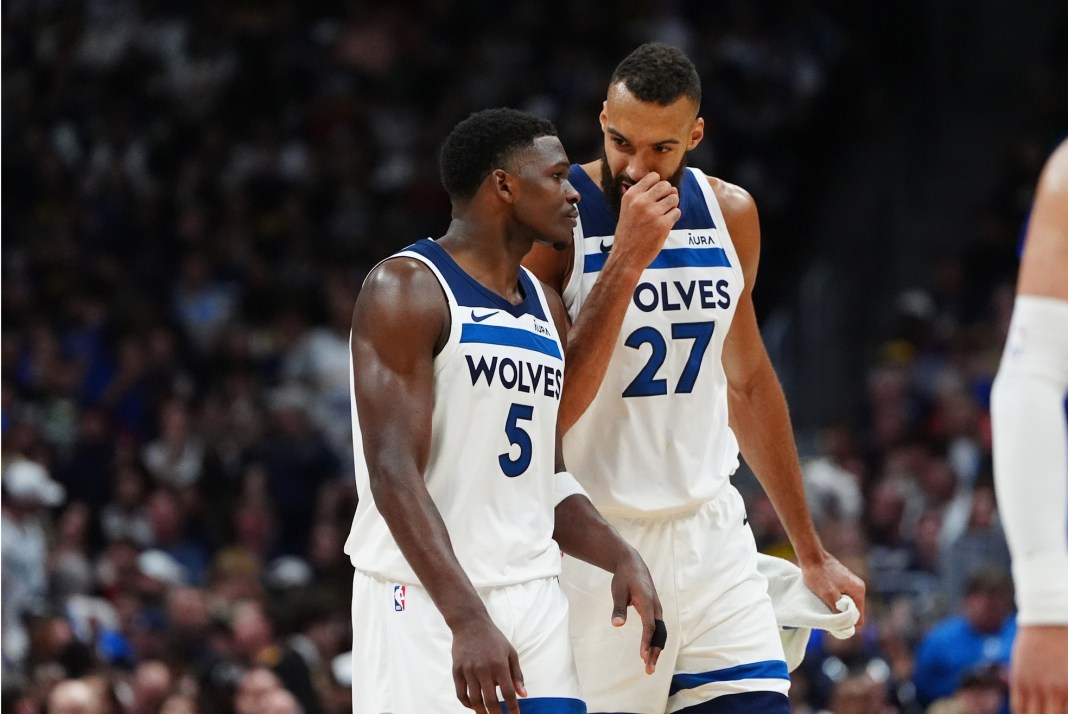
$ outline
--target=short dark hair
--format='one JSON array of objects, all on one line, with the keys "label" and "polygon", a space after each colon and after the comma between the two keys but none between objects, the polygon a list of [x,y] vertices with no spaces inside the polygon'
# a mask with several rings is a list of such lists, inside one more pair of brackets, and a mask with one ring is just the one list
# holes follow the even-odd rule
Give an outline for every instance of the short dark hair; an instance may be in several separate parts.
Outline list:
[{"label": "short dark hair", "polygon": [[494,108],[475,112],[456,125],[444,141],[440,154],[440,175],[443,186],[453,199],[468,199],[473,196],[484,178],[497,168],[506,168],[516,152],[532,147],[535,139],[545,136],[558,136],[555,128],[551,121],[529,113],[509,108]]},{"label": "short dark hair", "polygon": [[701,82],[695,66],[682,50],[664,43],[652,42],[639,46],[620,62],[612,74],[609,86],[621,83],[641,102],[653,102],[665,106],[674,102],[683,96],[689,97],[699,108],[701,100]]}]

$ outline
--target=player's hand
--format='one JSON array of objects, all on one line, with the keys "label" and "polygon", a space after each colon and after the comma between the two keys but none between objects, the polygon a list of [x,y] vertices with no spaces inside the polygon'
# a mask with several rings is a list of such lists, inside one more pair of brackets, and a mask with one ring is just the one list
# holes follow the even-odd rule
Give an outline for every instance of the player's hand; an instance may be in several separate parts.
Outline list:
[{"label": "player's hand", "polygon": [[457,697],[462,704],[480,714],[501,714],[497,692],[498,687],[503,701],[511,714],[519,712],[517,697],[527,697],[517,653],[507,639],[488,617],[474,619],[454,629],[452,650],[454,683]]},{"label": "player's hand", "polygon": [[859,618],[856,625],[858,629],[864,622],[865,596],[866,588],[865,583],[831,555],[825,554],[824,560],[817,564],[801,564],[805,585],[823,601],[832,612],[837,612],[836,604],[842,595],[849,595],[856,605],[859,612]]},{"label": "player's hand", "polygon": [[1068,710],[1068,626],[1020,626],[1014,642],[1009,679],[1011,703],[1011,710],[1017,714],[1065,714]]},{"label": "player's hand", "polygon": [[634,607],[642,621],[642,634],[639,653],[645,664],[647,673],[652,674],[665,643],[666,633],[662,618],[662,607],[651,576],[645,563],[636,550],[630,547],[615,567],[611,587],[613,602],[612,625],[620,628],[627,620],[628,607]]},{"label": "player's hand", "polygon": [[661,180],[657,173],[648,173],[622,195],[620,214],[610,259],[627,261],[637,269],[644,270],[661,250],[671,229],[681,216],[678,190],[666,180]]}]

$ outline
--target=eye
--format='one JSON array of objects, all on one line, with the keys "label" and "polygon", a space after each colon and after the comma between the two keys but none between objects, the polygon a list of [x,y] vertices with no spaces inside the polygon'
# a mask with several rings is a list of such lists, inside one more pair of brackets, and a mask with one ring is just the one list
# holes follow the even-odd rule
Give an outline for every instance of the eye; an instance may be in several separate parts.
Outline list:
[{"label": "eye", "polygon": [[619,137],[612,137],[611,139],[612,143],[618,146],[624,146],[627,144],[626,140]]},{"label": "eye", "polygon": [[655,150],[657,153],[664,154],[670,153],[673,149],[673,147],[665,145],[655,147]]}]

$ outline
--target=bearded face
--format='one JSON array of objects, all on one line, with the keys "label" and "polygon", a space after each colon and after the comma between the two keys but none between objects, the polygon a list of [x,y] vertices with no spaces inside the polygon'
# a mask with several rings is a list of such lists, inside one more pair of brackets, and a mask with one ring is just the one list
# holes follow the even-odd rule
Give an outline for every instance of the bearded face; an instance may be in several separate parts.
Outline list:
[{"label": "bearded face", "polygon": [[[638,179],[629,177],[624,171],[614,177],[612,171],[606,151],[602,147],[601,174],[600,185],[610,209],[617,217],[620,215],[622,198],[625,186],[630,186],[636,183]],[[687,164],[687,160],[689,152],[685,152],[676,171],[666,179],[674,186],[679,189]]]}]

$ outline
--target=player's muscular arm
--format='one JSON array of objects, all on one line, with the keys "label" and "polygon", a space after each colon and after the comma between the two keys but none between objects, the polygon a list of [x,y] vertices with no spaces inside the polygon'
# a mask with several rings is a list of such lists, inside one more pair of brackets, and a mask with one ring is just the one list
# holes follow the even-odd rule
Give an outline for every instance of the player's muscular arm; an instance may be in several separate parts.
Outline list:
[{"label": "player's muscular arm", "polygon": [[746,283],[724,345],[723,361],[729,387],[728,396],[730,423],[737,436],[742,454],[764,488],[787,532],[805,575],[806,584],[832,609],[842,593],[850,595],[863,615],[864,583],[824,550],[813,525],[804,494],[800,466],[785,398],[759,332],[752,297],[759,259],[760,237],[758,213],[753,198],[742,189],[714,178],[710,180],[720,204],[743,268]]},{"label": "player's muscular arm", "polygon": [[352,324],[352,338],[355,395],[374,500],[397,544],[453,632],[454,677],[460,702],[479,711],[496,711],[497,699],[493,686],[499,686],[513,712],[518,710],[514,693],[525,696],[516,653],[496,627],[455,555],[447,529],[425,485],[424,475],[429,459],[433,405],[433,359],[449,328],[449,315],[442,289],[428,269],[417,261],[397,257],[382,264],[369,276],[355,305]]},{"label": "player's muscular arm", "polygon": [[[671,228],[681,215],[677,189],[654,173],[649,173],[623,195],[620,217],[611,252],[594,286],[586,299],[571,329],[566,354],[565,379],[559,417],[561,428],[564,433],[578,420],[593,400],[602,382],[629,303],[642,271],[649,265],[661,249]],[[545,282],[559,289],[564,281],[558,277],[560,285],[553,284],[554,276],[548,275]],[[540,266],[532,259],[529,266],[536,273]]]}]

